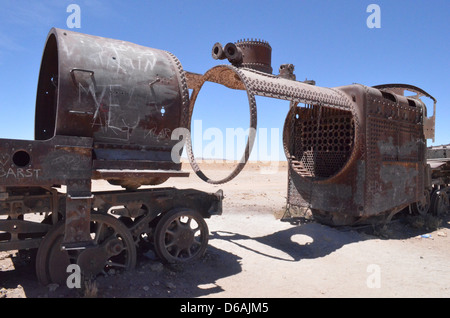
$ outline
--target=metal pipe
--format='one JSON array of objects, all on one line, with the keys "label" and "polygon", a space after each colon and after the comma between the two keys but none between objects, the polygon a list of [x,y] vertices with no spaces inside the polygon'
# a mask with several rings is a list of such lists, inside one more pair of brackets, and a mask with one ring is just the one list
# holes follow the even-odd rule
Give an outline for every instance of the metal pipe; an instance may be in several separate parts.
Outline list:
[{"label": "metal pipe", "polygon": [[234,65],[238,65],[242,63],[243,59],[242,51],[233,43],[229,42],[231,43],[226,44],[225,48],[224,49],[225,55],[226,57],[229,61],[231,63]]},{"label": "metal pipe", "polygon": [[226,58],[226,56],[222,46],[221,43],[217,42],[218,43],[215,43],[212,49],[212,55],[213,59],[218,60],[222,60]]}]

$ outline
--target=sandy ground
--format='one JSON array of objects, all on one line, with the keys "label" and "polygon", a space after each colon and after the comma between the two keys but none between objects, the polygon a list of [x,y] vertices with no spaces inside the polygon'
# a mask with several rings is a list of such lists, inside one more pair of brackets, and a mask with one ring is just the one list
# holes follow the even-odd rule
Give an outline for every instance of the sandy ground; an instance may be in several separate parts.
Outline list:
[{"label": "sandy ground", "polygon": [[[163,265],[151,252],[140,256],[135,270],[96,279],[93,287],[86,289],[69,289],[65,286],[40,286],[36,279],[32,253],[0,252],[0,297],[82,297],[88,295],[99,297],[207,297],[221,298],[240,297],[244,298],[271,297],[281,298],[318,297],[450,297],[450,216],[444,216],[439,227],[430,229],[425,225],[414,222],[404,214],[400,214],[385,228],[335,228],[312,222],[293,223],[280,221],[286,199],[287,175],[285,162],[268,164],[252,163],[237,178],[224,185],[217,186],[204,183],[193,172],[189,178],[168,180],[163,186],[175,186],[179,188],[194,188],[211,192],[223,189],[225,196],[223,214],[207,220],[210,232],[209,246],[204,258],[190,264],[178,265]],[[206,174],[212,178],[224,177],[230,170],[229,166],[220,164],[210,165],[202,164]],[[106,182],[95,182],[94,189],[104,189],[110,187]]]}]

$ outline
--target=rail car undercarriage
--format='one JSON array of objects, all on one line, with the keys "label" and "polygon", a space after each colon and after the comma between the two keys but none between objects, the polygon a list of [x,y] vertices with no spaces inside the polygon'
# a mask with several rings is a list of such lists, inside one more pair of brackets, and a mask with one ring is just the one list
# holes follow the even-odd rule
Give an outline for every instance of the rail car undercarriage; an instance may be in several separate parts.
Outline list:
[{"label": "rail car undercarriage", "polygon": [[151,247],[164,262],[185,262],[201,257],[204,253],[208,244],[208,229],[205,219],[222,213],[222,192],[208,193],[192,189],[159,188],[130,191],[123,190],[96,192],[92,193],[92,212],[90,216],[89,235],[92,240],[92,245],[86,248],[61,248],[64,239],[67,195],[53,188],[29,187],[13,187],[2,193],[0,216],[4,218],[0,222],[0,250],[23,250],[37,248],[36,267],[37,278],[44,284],[55,283],[65,283],[67,276],[67,265],[76,264],[82,268],[85,277],[93,277],[100,273],[106,273],[112,269],[116,271],[132,269],[135,264],[138,251],[147,252]]}]

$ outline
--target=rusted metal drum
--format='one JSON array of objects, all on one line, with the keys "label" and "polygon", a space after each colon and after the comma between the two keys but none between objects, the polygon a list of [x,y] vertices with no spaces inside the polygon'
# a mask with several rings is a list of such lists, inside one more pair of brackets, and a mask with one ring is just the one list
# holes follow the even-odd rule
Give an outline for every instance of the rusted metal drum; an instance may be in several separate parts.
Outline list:
[{"label": "rusted metal drum", "polygon": [[171,140],[171,134],[174,129],[187,126],[188,118],[188,91],[182,67],[177,58],[171,53],[122,41],[57,29],[52,29],[48,36],[43,55],[38,84],[35,123],[35,140],[48,140],[57,135],[89,137],[93,138],[93,179],[102,179],[131,188],[135,188],[143,184],[158,184],[173,176],[187,176],[179,170],[182,164],[172,161],[171,150],[178,140]]}]

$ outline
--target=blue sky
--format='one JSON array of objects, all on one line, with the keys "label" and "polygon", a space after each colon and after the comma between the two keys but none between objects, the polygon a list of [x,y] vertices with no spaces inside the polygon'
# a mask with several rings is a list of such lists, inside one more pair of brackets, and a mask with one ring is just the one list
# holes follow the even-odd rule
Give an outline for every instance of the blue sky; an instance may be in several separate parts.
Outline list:
[{"label": "blue sky", "polygon": [[[221,1],[152,1],[54,0],[40,1],[0,0],[0,138],[33,139],[36,90],[42,52],[48,32],[53,27],[69,29],[65,21],[71,13],[66,11],[69,4],[78,4],[81,10],[81,26],[74,31],[127,41],[172,52],[179,58],[185,70],[201,73],[220,63],[211,58],[211,49],[214,42],[229,43],[244,38],[255,38],[267,40],[272,45],[272,67],[277,75],[279,64],[294,63],[297,79],[314,79],[319,86],[332,87],[358,83],[370,86],[387,83],[405,83],[418,86],[438,99],[435,143],[428,141],[428,145],[450,143],[450,91],[449,87],[450,59],[450,29],[449,24],[450,0],[377,1],[335,0],[301,1],[235,0]],[[206,86],[199,96],[193,119],[201,119],[203,128],[247,128],[249,119],[247,101],[241,94],[222,87]],[[278,128],[280,139],[288,106],[287,102],[258,97],[258,127],[267,129],[270,140],[271,128]],[[365,22],[370,14],[366,11],[367,6],[373,3],[379,5],[381,12],[381,28],[370,30]],[[277,149],[272,149],[274,155],[284,160],[281,144]]]}]

